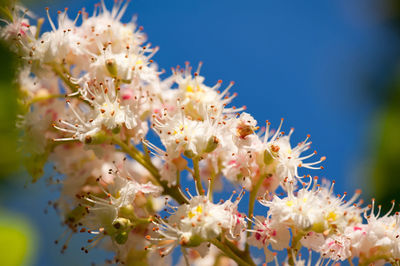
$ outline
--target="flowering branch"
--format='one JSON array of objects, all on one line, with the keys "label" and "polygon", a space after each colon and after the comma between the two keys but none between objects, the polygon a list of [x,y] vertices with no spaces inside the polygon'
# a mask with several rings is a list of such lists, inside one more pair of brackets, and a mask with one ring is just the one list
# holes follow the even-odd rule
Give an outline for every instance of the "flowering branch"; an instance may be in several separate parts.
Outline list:
[{"label": "flowering branch", "polygon": [[[173,250],[178,247],[182,252],[182,263],[198,265],[234,264],[252,266],[259,262],[279,264],[276,252],[287,250],[285,265],[308,265],[312,262],[299,256],[299,252],[303,247],[318,255],[317,265],[359,258],[360,265],[386,262],[397,264],[400,259],[400,218],[397,212],[393,214],[395,202],[388,213],[381,215],[379,205],[377,214],[374,201],[364,208],[358,191],[351,197],[334,194],[334,182],[321,181],[310,175],[301,176],[298,171],[320,170],[325,157],[313,160],[317,152],[308,152],[311,144],[309,135],[295,147],[291,145],[292,128],[287,135],[282,130],[283,118],[275,131],[270,130],[271,123],[266,121],[265,131],[259,132],[258,122],[241,107],[229,107],[236,95],[230,93],[233,82],[221,90],[222,80],[209,87],[200,73],[202,62],[194,72],[189,63],[173,68],[170,76],[163,79],[152,58],[159,49],[146,43],[146,36],[134,21],[123,24],[120,20],[128,6],[117,0],[110,11],[102,1],[91,18],[83,9],[72,21],[66,11],[60,12],[55,24],[47,8],[48,19],[52,29],[41,34],[40,30],[43,20],[39,19],[36,26],[30,23],[33,14],[18,6],[4,10],[10,20],[0,28],[0,36],[20,58],[20,66],[16,78],[21,112],[18,123],[21,133],[22,148],[26,154],[26,165],[35,182],[42,175],[45,163],[50,161],[62,178],[60,198],[54,203],[59,209],[64,224],[72,233],[87,232],[92,236],[81,250],[87,253],[101,242],[114,251],[115,256],[111,263],[137,264],[167,264]],[[229,182],[242,191],[232,191],[229,198],[214,202],[215,192],[222,189],[225,182]],[[190,191],[182,177],[186,172],[192,175],[196,193]],[[249,190],[248,210],[240,210],[239,204]],[[257,258],[250,246],[264,250],[264,258]],[[262,204],[263,215],[255,215],[255,202]],[[151,128],[158,139],[153,143],[148,133]],[[67,247],[68,238],[63,246],[62,253]],[[205,191],[202,182],[209,185]],[[193,168],[187,166],[191,159]],[[137,147],[143,144],[143,152]]]}]

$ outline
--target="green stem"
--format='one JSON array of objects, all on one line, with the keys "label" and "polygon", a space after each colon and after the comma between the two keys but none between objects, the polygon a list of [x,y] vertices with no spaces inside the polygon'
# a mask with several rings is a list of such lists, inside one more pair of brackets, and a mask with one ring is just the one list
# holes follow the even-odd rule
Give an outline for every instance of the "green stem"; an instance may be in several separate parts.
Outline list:
[{"label": "green stem", "polygon": [[[66,71],[62,70],[61,70],[57,64],[53,64],[49,65],[51,66],[53,70],[61,79],[71,90],[72,92],[76,92],[77,91],[77,87],[78,85],[71,82],[69,78],[65,76],[64,72]],[[70,76],[69,73],[68,74],[67,72],[68,76]]]},{"label": "green stem", "polygon": [[138,225],[143,225],[141,224],[145,225],[151,223],[151,219],[149,218],[135,218],[134,221],[134,223]]},{"label": "green stem", "polygon": [[209,191],[212,192],[208,196],[211,202],[213,201],[213,193],[215,180],[217,175],[216,175],[214,170],[212,168],[211,173],[211,175],[209,184],[210,188],[209,186]]},{"label": "green stem", "polygon": [[[375,255],[377,256],[373,256],[369,258],[364,261],[359,261],[359,265],[362,266],[366,266],[371,265],[375,262],[379,260],[384,260],[388,262],[389,261],[387,256],[383,255]],[[393,261],[392,263],[394,264]]]},{"label": "green stem", "polygon": [[121,149],[129,155],[144,167],[152,174],[156,181],[157,185],[162,186],[164,190],[164,194],[169,195],[176,200],[179,204],[188,203],[186,199],[180,192],[177,186],[173,186],[169,187],[166,181],[162,180],[158,170],[150,161],[146,160],[145,156],[135,147],[131,145],[127,144],[118,137],[112,135],[111,139],[112,143],[119,145]]},{"label": "green stem", "polygon": [[127,153],[134,159],[141,164],[157,179],[160,177],[157,168],[153,165],[149,163],[148,162],[145,158],[143,154],[133,146],[128,144],[120,139],[119,137],[113,136],[112,135],[111,140],[114,144],[115,144],[119,145],[123,151]]},{"label": "green stem", "polygon": [[287,249],[288,257],[288,264],[291,265],[295,265],[294,257],[296,257],[299,250],[300,250],[301,246],[300,240],[306,235],[306,232],[302,231],[297,231],[296,229],[292,228],[292,240],[291,247]]},{"label": "green stem", "polygon": [[200,195],[204,195],[204,190],[201,181],[199,170],[199,158],[195,157],[192,161],[193,161],[193,166],[194,174],[193,176],[196,183],[197,188],[198,192]]},{"label": "green stem", "polygon": [[[264,176],[260,176],[257,182],[250,192],[249,201],[248,218],[251,219],[253,215],[256,198],[258,191],[262,184],[264,180]],[[246,241],[245,248],[246,255],[247,254],[249,254],[250,250],[249,245]],[[249,220],[247,224],[247,228],[250,229],[251,229],[252,224],[253,223]],[[250,236],[250,232],[248,230],[247,234],[247,238],[251,237]]]},{"label": "green stem", "polygon": [[50,95],[42,96],[35,97],[29,101],[28,102],[27,104],[30,105],[34,103],[47,100],[57,98],[63,98],[67,95],[63,94],[48,94]]},{"label": "green stem", "polygon": [[[143,141],[142,144],[142,145],[144,152],[145,159],[150,162],[151,162],[150,152],[148,148],[144,143]],[[127,138],[127,140],[128,142],[130,138]]]},{"label": "green stem", "polygon": [[232,251],[232,250],[217,239],[211,239],[210,242],[211,243],[221,250],[225,255],[232,259],[240,266],[251,266],[255,265],[254,262],[250,261],[249,262],[241,258],[239,255]]},{"label": "green stem", "polygon": [[180,187],[180,172],[178,169],[176,172],[176,186],[179,187]]},{"label": "green stem", "polygon": [[191,173],[192,176],[194,176],[194,171],[190,168],[187,166],[186,165],[185,170],[186,170]]},{"label": "green stem", "polygon": [[40,33],[42,26],[44,22],[44,18],[39,18],[37,21],[36,30],[35,39],[39,39],[40,35]]}]

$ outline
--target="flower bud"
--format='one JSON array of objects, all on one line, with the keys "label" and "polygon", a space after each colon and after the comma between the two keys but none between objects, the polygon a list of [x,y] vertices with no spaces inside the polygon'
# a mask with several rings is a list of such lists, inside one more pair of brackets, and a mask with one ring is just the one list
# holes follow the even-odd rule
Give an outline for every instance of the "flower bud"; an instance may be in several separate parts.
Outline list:
[{"label": "flower bud", "polygon": [[264,161],[264,163],[267,165],[269,165],[273,163],[274,159],[271,155],[266,149],[264,152],[264,157],[263,155]]},{"label": "flower bud", "polygon": [[105,132],[101,131],[93,135],[87,135],[84,140],[85,144],[100,144],[104,143],[107,139]]},{"label": "flower bud", "polygon": [[117,243],[122,245],[123,244],[127,241],[130,229],[131,229],[132,224],[130,220],[125,218],[119,217],[114,221],[112,225],[115,230],[116,230],[114,234],[114,238]]},{"label": "flower bud", "polygon": [[320,222],[316,223],[315,222],[312,226],[312,231],[313,231],[317,233],[323,233],[326,229],[326,225],[325,227],[324,223]]},{"label": "flower bud", "polygon": [[116,59],[107,59],[105,64],[107,69],[111,76],[117,76],[117,66],[115,60]]},{"label": "flower bud", "polygon": [[206,149],[204,151],[205,153],[209,153],[213,151],[218,147],[219,141],[217,137],[215,136],[211,136],[213,137],[210,137],[207,143]]},{"label": "flower bud", "polygon": [[128,232],[124,231],[125,232],[122,232],[118,234],[115,236],[115,240],[118,244],[122,245],[125,244],[128,239]]},{"label": "flower bud", "polygon": [[113,223],[114,224],[112,224],[115,229],[120,230],[124,230],[130,227],[131,225],[131,224],[130,220],[125,218],[120,217],[116,219]]},{"label": "flower bud", "polygon": [[187,243],[185,243],[185,246],[191,247],[195,247],[198,246],[205,241],[203,238],[198,235],[192,235]]},{"label": "flower bud", "polygon": [[191,150],[185,150],[184,153],[185,156],[189,158],[193,158],[197,155]]},{"label": "flower bud", "polygon": [[119,216],[126,218],[131,218],[134,213],[134,208],[132,204],[130,204],[122,206],[119,210]]},{"label": "flower bud", "polygon": [[112,133],[115,134],[119,134],[121,130],[121,126],[119,124],[118,126],[112,129]]}]

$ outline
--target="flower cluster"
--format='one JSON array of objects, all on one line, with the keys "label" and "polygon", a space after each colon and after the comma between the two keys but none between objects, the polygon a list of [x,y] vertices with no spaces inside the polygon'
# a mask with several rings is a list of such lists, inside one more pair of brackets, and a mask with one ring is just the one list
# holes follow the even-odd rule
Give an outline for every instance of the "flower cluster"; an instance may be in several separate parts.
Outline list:
[{"label": "flower cluster", "polygon": [[[254,265],[259,262],[277,261],[276,251],[287,249],[286,265],[301,265],[307,263],[299,256],[302,246],[319,255],[318,264],[355,259],[366,265],[373,263],[398,263],[400,256],[400,234],[399,215],[374,213],[374,200],[371,206],[362,207],[359,190],[348,200],[343,196],[333,194],[334,182],[318,184],[318,178],[300,174],[301,169],[318,170],[326,157],[313,159],[317,152],[310,152],[310,135],[294,147],[291,143],[292,128],[287,135],[281,131],[283,119],[274,131],[269,121],[261,130],[256,120],[242,108],[230,105],[236,94],[229,93],[234,82],[222,86],[222,80],[209,87],[200,73],[202,62],[194,71],[188,62],[182,67],[173,68],[170,76],[164,78],[152,58],[158,49],[146,42],[146,36],[134,21],[125,24],[120,21],[127,7],[122,1],[117,1],[110,11],[102,1],[90,17],[83,9],[73,20],[69,18],[66,10],[59,12],[55,23],[46,9],[52,30],[40,34],[43,19],[38,19],[35,26],[30,23],[36,19],[34,15],[18,6],[9,9],[10,18],[0,29],[0,36],[19,57],[19,67],[16,79],[21,109],[18,125],[21,131],[26,166],[35,181],[42,176],[44,163],[50,162],[62,178],[59,182],[60,196],[56,203],[64,223],[72,233],[87,232],[93,236],[82,249],[86,253],[101,242],[102,246],[116,252],[112,262],[128,264],[141,264],[171,263],[170,253],[178,246],[182,249],[182,263],[197,265]],[[225,200],[214,201],[214,192],[222,188],[225,181],[242,190]],[[182,191],[181,174],[188,174],[193,182],[196,194]],[[249,246],[264,249],[265,258],[253,260]],[[247,213],[239,211],[239,204],[246,193],[250,196]],[[266,207],[264,216],[254,216],[254,207],[257,202]],[[150,139],[149,133],[152,129],[159,140]]]}]

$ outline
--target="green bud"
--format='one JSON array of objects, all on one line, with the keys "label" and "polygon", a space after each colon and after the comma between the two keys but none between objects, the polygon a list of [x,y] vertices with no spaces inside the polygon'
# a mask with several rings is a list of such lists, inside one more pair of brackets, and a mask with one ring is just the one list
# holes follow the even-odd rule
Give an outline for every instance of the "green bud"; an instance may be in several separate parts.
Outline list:
[{"label": "green bud", "polygon": [[91,136],[92,135],[87,135],[85,138],[85,144],[100,144],[104,143],[107,139],[107,137],[104,131],[101,131],[97,133]]},{"label": "green bud", "polygon": [[213,137],[210,137],[207,143],[206,150],[205,148],[204,152],[209,153],[213,151],[218,147],[219,141],[217,137],[215,136],[211,136]]},{"label": "green bud", "polygon": [[120,217],[119,217],[112,224],[115,229],[120,231],[124,231],[129,228],[132,224],[129,219],[124,218]]},{"label": "green bud", "polygon": [[118,126],[112,129],[112,133],[115,134],[119,134],[121,130],[121,126],[119,124]]},{"label": "green bud", "polygon": [[134,209],[133,205],[129,204],[124,206],[119,209],[119,216],[126,218],[132,218],[133,215],[131,214],[134,214]]},{"label": "green bud", "polygon": [[148,212],[153,212],[155,211],[154,206],[153,200],[154,201],[153,197],[149,196],[147,199],[145,207],[146,207],[146,210],[150,211]]},{"label": "green bud", "polygon": [[325,225],[323,225],[325,224],[321,222],[319,223],[314,223],[311,228],[311,230],[317,233],[323,233],[326,229]]},{"label": "green bud", "polygon": [[124,231],[119,233],[115,236],[115,240],[118,244],[122,245],[125,244],[128,239],[128,232]]},{"label": "green bud", "polygon": [[116,59],[107,59],[106,62],[106,67],[111,76],[117,76],[117,66],[115,60]]},{"label": "green bud", "polygon": [[274,160],[270,153],[266,150],[264,152],[264,162],[267,166],[268,165],[272,164]]},{"label": "green bud", "polygon": [[194,151],[189,150],[185,150],[184,153],[185,156],[189,158],[194,158],[196,155],[192,152]]},{"label": "green bud", "polygon": [[122,245],[123,244],[127,241],[129,234],[132,228],[132,224],[130,220],[125,218],[120,217],[116,219],[115,220],[112,224],[112,225],[114,232],[112,235],[117,243]]},{"label": "green bud", "polygon": [[198,246],[204,242],[205,240],[201,237],[198,235],[193,235],[185,245],[185,246],[190,247],[194,247]]}]

